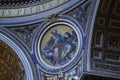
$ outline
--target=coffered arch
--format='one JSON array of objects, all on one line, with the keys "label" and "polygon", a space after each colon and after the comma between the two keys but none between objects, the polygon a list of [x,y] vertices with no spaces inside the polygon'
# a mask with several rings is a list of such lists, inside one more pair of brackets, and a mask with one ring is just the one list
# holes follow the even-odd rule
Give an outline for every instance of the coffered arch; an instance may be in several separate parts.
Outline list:
[{"label": "coffered arch", "polygon": [[[14,80],[34,80],[33,77],[32,67],[31,66],[27,58],[24,53],[11,39],[4,35],[5,34],[0,33],[0,44],[1,42],[0,47],[1,47],[0,50],[0,56],[1,54],[0,58],[1,56],[0,60],[1,58],[0,63],[0,67],[1,73],[0,71],[0,76],[2,76],[1,79],[4,80],[4,79],[7,80],[7,79]],[[9,77],[10,75],[10,79]],[[6,75],[7,74],[9,75]]]}]

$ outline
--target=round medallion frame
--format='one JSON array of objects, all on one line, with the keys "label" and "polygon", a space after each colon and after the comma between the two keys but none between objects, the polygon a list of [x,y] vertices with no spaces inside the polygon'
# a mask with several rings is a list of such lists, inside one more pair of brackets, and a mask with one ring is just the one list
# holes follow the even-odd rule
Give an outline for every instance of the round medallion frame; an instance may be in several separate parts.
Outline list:
[{"label": "round medallion frame", "polygon": [[[37,35],[35,36],[37,36],[36,49],[37,53],[36,51],[36,56],[39,62],[39,66],[42,71],[49,74],[58,74],[60,72],[64,72],[70,69],[76,65],[80,59],[80,56],[82,52],[83,42],[83,32],[80,25],[74,20],[68,17],[62,16],[57,20],[59,21],[54,22],[50,22],[48,21],[41,25],[41,28],[37,31],[39,31]],[[49,47],[48,43],[51,38],[51,35],[53,30],[57,31],[58,35],[57,33],[57,38],[60,39],[61,39],[60,35],[62,36],[63,42],[59,43],[61,42],[54,43],[55,42],[57,41],[54,41],[52,45],[52,47],[51,45],[48,50],[48,45]],[[66,41],[65,39],[65,35],[66,37],[65,33],[71,33],[69,34],[74,36],[75,37],[71,37],[69,36],[72,40],[69,45],[66,38]],[[47,53],[43,52],[44,47],[46,50],[46,44],[47,46],[47,50],[50,51],[51,51],[51,47],[53,52],[52,53]],[[57,57],[53,55],[55,55],[55,54],[67,55],[67,57],[63,57],[62,55],[62,59],[60,55],[57,56],[58,57],[57,59],[53,57]],[[47,56],[46,58],[46,53],[48,57],[49,54],[51,55],[50,59],[49,60]],[[74,41],[73,43],[73,41],[75,38],[76,35],[76,42]],[[72,55],[72,58],[71,56],[68,60],[68,56]],[[66,50],[69,52],[63,53]],[[72,31],[76,33],[73,35]],[[55,43],[56,45],[53,48],[53,46]],[[73,50],[73,44],[75,48]],[[54,65],[54,60],[56,61]],[[68,45],[67,47],[65,46]],[[68,38],[68,34],[67,36]],[[75,42],[75,46],[74,44]],[[57,49],[56,47],[57,45]],[[56,49],[56,53],[55,52]],[[62,47],[64,48],[61,48]]]}]

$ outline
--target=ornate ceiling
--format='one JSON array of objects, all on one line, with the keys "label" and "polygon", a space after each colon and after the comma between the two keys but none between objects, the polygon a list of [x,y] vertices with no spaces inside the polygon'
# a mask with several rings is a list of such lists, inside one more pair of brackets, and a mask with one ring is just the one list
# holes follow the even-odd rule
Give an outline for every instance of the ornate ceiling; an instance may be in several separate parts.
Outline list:
[{"label": "ornate ceiling", "polygon": [[[100,2],[97,15],[95,15],[97,8],[98,4],[97,0],[41,0],[1,0],[0,3],[0,31],[4,33],[9,36],[10,35],[11,40],[15,40],[15,43],[19,45],[21,49],[23,49],[25,55],[27,54],[31,60],[29,61],[32,65],[32,61],[33,63],[32,68],[34,65],[36,72],[35,70],[36,79],[35,78],[31,79],[31,78],[27,78],[25,77],[31,74],[26,72],[27,75],[25,75],[25,71],[23,67],[23,65],[18,57],[14,51],[7,45],[2,41],[0,41],[0,80],[35,80],[41,80],[39,79],[46,80],[55,80],[56,77],[61,79],[67,76],[69,78],[72,76],[79,78],[81,75],[82,71],[86,71],[90,69],[90,72],[94,71],[96,75],[96,73],[108,76],[114,75],[119,77],[120,69],[120,32],[119,34],[120,29],[119,25],[120,21],[120,9],[119,11],[120,6],[119,5],[120,1],[118,0],[100,0]],[[73,54],[72,55],[72,56],[67,54],[67,55],[61,57],[61,55],[53,55],[56,51],[48,49],[45,53],[45,47],[44,47],[47,43],[50,37],[50,35],[48,35],[52,29],[55,29],[63,36],[67,35],[63,33],[69,33],[73,36],[76,36],[76,40],[74,42],[75,44],[71,43],[69,44],[72,44],[73,50],[71,47],[69,54]],[[91,25],[93,24],[94,24],[93,34],[91,30],[92,29]],[[84,53],[85,53],[82,58],[80,55]],[[92,19],[96,17],[95,24],[94,23],[94,19]],[[73,35],[72,33],[73,30],[76,33]],[[91,40],[92,42],[92,48],[89,44],[89,42],[91,46]],[[68,43],[65,40],[64,43]],[[86,46],[88,46],[88,51],[86,47]],[[56,50],[58,49],[60,48],[56,48]],[[48,52],[48,50],[50,51],[52,52]],[[83,61],[85,61],[84,63],[83,65]],[[59,53],[60,54],[63,52]],[[90,52],[91,54],[89,55]],[[91,48],[91,52],[90,51]]]},{"label": "ornate ceiling", "polygon": [[25,70],[24,70],[22,62],[20,60],[17,55],[7,44],[0,40],[0,80],[26,80],[25,74]]}]

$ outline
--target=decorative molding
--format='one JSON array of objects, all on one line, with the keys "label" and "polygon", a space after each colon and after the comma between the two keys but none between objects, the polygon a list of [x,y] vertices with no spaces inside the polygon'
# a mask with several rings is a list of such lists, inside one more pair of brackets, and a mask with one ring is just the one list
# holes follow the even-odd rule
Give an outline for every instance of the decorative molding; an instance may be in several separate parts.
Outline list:
[{"label": "decorative molding", "polygon": [[60,5],[65,5],[67,1],[68,2],[72,2],[68,0],[51,0],[49,1],[48,1],[45,3],[37,5],[32,6],[22,7],[18,8],[20,7],[14,8],[9,8],[11,7],[7,8],[0,8],[0,16],[1,18],[12,17],[19,17],[17,16],[21,17],[20,16],[22,17],[28,15],[39,13],[41,13],[45,11],[49,11],[51,9],[58,7],[60,7]]},{"label": "decorative molding", "polygon": [[107,13],[108,11],[110,6],[111,0],[102,0],[102,5],[100,11],[102,13],[108,14]]},{"label": "decorative molding", "polygon": [[88,17],[89,15],[88,20],[86,26],[85,33],[86,37],[85,38],[85,45],[86,43],[85,47],[85,51],[83,55],[83,74],[85,71],[89,71],[90,73],[91,65],[90,67],[91,63],[90,61],[92,60],[90,59],[91,53],[91,48],[92,36],[94,25],[95,19],[97,12],[100,0],[92,0],[92,1],[89,14]]},{"label": "decorative molding", "polygon": [[104,35],[103,37],[103,31],[99,30],[96,30],[95,32],[94,45],[96,47],[102,47],[103,45],[103,39]]},{"label": "decorative molding", "polygon": [[[69,11],[79,5],[83,3],[86,0],[69,0],[71,1],[67,0],[51,0],[50,2],[43,4],[30,7],[15,9],[11,10],[13,9],[8,10],[10,9],[0,10],[1,19],[0,17],[0,26],[13,26],[24,25],[31,24],[43,21],[50,15],[59,13],[63,14]],[[53,2],[54,4],[54,5],[52,4]],[[59,3],[59,7],[58,5]],[[19,12],[19,16],[18,14]],[[4,14],[6,15],[3,15]]]},{"label": "decorative molding", "polygon": [[50,22],[54,22],[58,20],[60,18],[61,14],[59,12],[58,14],[54,14],[50,16],[49,15],[46,19]]},{"label": "decorative molding", "polygon": [[96,59],[102,59],[102,52],[97,51],[93,51],[93,58]]},{"label": "decorative molding", "polygon": [[119,54],[111,53],[105,53],[105,60],[113,62],[119,62],[120,64],[120,55]]},{"label": "decorative molding", "polygon": [[118,65],[113,65],[104,63],[94,62],[93,65],[93,69],[102,70],[100,71],[107,72],[111,72],[109,74],[114,72],[115,73],[120,73],[120,66]]},{"label": "decorative molding", "polygon": [[98,16],[97,25],[102,26],[104,26],[106,21],[105,22],[105,18],[99,17]]}]

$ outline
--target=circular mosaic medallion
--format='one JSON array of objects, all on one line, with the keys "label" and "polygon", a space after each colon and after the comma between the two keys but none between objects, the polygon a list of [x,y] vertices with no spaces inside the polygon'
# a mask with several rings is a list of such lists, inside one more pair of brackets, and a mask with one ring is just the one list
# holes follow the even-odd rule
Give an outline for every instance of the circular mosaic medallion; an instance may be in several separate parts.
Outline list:
[{"label": "circular mosaic medallion", "polygon": [[[44,70],[44,71],[49,72],[47,71],[46,70],[51,70],[53,73],[54,69],[57,73],[58,72],[61,70],[61,71],[65,71],[65,70],[70,68],[76,64],[76,62],[78,62],[80,55],[82,47],[82,39],[83,37],[81,29],[80,31],[80,26],[77,26],[75,23],[63,20],[59,20],[59,22],[51,23],[45,23],[44,27],[43,25],[43,31],[42,29],[41,33],[39,37],[39,40],[37,44],[38,44],[38,58],[40,62],[41,66],[43,66],[45,70]],[[71,66],[69,65],[74,64]]]}]

